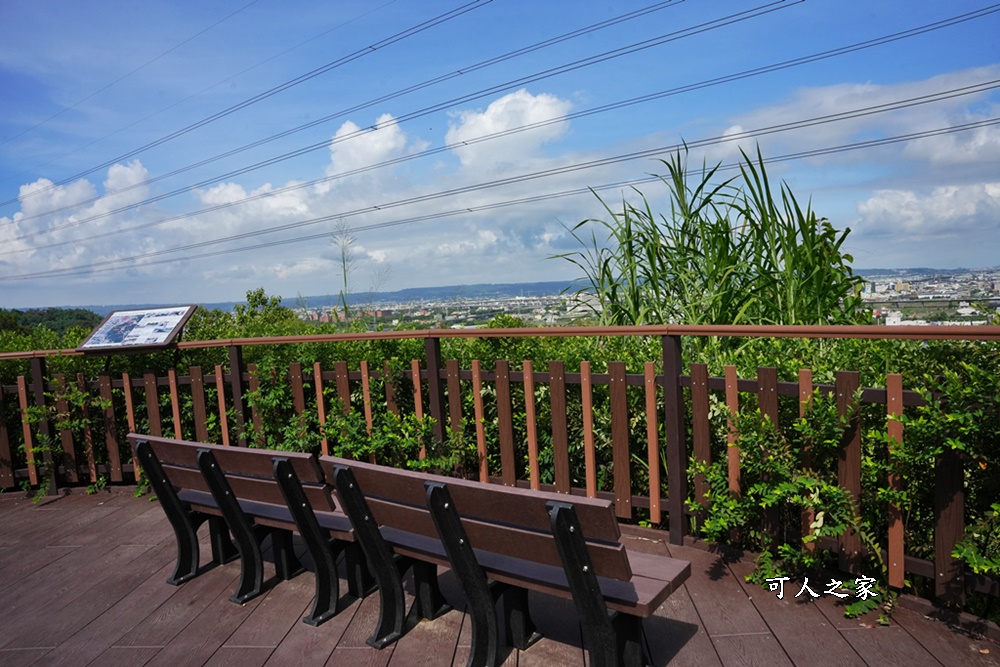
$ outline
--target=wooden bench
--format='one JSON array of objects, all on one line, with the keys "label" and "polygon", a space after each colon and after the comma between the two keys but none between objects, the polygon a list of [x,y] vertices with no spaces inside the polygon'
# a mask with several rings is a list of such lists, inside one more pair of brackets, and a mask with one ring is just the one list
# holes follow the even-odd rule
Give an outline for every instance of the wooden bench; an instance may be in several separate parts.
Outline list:
[{"label": "wooden bench", "polygon": [[[394,554],[452,568],[464,590],[472,622],[472,646],[468,665],[498,665],[502,642],[525,650],[538,637],[528,611],[527,594],[529,590],[570,598],[577,608],[591,665],[646,665],[641,619],[648,617],[690,576],[690,563],[666,557],[627,552],[620,541],[620,529],[610,501],[483,484],[330,457],[319,458],[325,474],[336,489],[342,508],[350,517],[379,587],[384,614],[369,644],[384,645],[386,637],[397,636],[401,628],[402,586],[395,568],[390,567]],[[495,609],[499,599],[504,624]]]},{"label": "wooden bench", "polygon": [[[237,552],[241,559],[241,578],[231,600],[241,604],[263,592],[263,540],[270,535],[277,578],[288,579],[304,570],[292,546],[292,531],[299,532],[316,566],[316,592],[312,611],[303,621],[316,626],[336,614],[339,595],[339,580],[335,561],[340,552],[344,553],[350,595],[361,597],[372,585],[348,516],[337,510],[315,455],[214,445],[130,433],[129,440],[176,534],[178,557],[175,573],[167,582],[178,585],[196,575],[199,557],[196,530],[201,521],[209,520],[214,561],[223,562]],[[236,540],[235,550],[228,537],[229,531]]]}]

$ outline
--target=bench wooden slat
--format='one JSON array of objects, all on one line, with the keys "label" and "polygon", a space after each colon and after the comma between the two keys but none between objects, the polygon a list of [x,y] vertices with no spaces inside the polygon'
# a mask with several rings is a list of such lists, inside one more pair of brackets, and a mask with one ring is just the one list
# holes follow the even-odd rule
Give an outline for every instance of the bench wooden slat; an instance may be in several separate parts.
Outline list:
[{"label": "bench wooden slat", "polygon": [[[285,507],[285,500],[281,490],[273,479],[269,480],[253,477],[234,475],[225,470],[226,478],[234,494],[239,498],[250,498],[263,503],[268,503]],[[324,511],[331,512],[336,509],[334,505],[328,489],[322,486],[302,484],[302,489],[310,505],[314,511]],[[291,519],[289,514],[289,523]]]},{"label": "bench wooden slat", "polygon": [[[462,524],[474,549],[520,559],[527,553],[531,553],[531,559],[555,567],[561,567],[560,556],[551,535],[493,523],[486,523],[463,517]],[[392,502],[367,495],[367,502],[377,523],[419,534],[428,538],[439,539],[436,527],[428,510]],[[598,575],[627,580],[632,575],[624,548],[621,544],[589,543],[589,550],[594,568]]]},{"label": "bench wooden slat", "polygon": [[329,457],[320,457],[320,462],[328,479],[332,480],[334,467],[339,464],[351,467],[365,497],[376,496],[386,499],[390,498],[418,507],[426,507],[426,490],[423,482],[434,481],[446,484],[461,514],[465,517],[518,526],[528,529],[547,533],[551,531],[550,519],[545,503],[551,501],[573,504],[584,534],[589,541],[617,542],[620,537],[620,529],[613,513],[608,512],[610,501],[514,488],[385,467],[372,464]]},{"label": "bench wooden slat", "polygon": [[211,451],[222,469],[229,474],[239,474],[264,478],[273,478],[273,458],[279,456],[289,460],[302,483],[323,483],[323,475],[313,455],[306,453],[231,447],[142,435],[142,439],[149,442],[160,461],[165,464],[170,463],[197,469],[197,449],[206,449]]},{"label": "bench wooden slat", "polygon": [[206,494],[211,499],[210,490],[201,473],[198,469],[182,466],[178,466],[167,463],[161,463],[162,467],[170,483],[176,488],[181,490],[190,489]]},{"label": "bench wooden slat", "polygon": [[[641,617],[649,617],[690,576],[690,565],[688,561],[629,553],[629,559],[634,570],[645,574],[634,574],[629,582],[598,576],[600,588],[609,609]],[[476,550],[477,560],[492,580],[570,599],[571,593],[562,567],[545,565],[522,559],[511,558]],[[447,568],[450,564],[440,540],[393,528],[382,528],[386,539],[394,544],[395,551],[401,555],[433,562]]]},{"label": "bench wooden slat", "polygon": [[[253,477],[230,475],[225,470],[227,480],[234,494],[240,499],[252,499],[257,501],[285,507],[285,501],[280,489],[273,479],[269,480]],[[183,489],[192,489],[207,493],[209,489],[199,470],[170,464],[161,464],[173,486]],[[315,511],[332,512],[336,510],[327,487],[316,485],[302,485],[305,494]],[[291,516],[285,509],[286,523],[292,524]]]}]

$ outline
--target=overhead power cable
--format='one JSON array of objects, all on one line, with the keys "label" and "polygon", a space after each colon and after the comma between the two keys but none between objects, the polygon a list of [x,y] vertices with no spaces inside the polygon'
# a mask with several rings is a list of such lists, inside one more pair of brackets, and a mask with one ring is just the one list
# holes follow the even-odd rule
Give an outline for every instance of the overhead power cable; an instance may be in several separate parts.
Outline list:
[{"label": "overhead power cable", "polygon": [[[990,7],[857,43],[783,61],[595,107],[452,143],[343,172],[222,203],[135,226],[88,236],[88,240],[139,230],[228,208],[378,169],[523,132],[562,122],[590,116],[672,96],[803,65],[890,43],[954,25],[1000,11],[1000,2]],[[195,186],[188,186],[97,214],[79,218],[43,229],[26,232],[9,240],[14,241],[63,230],[141,207],[179,194]],[[88,200],[19,219],[20,223],[75,208],[101,200],[100,196]],[[66,245],[78,240],[67,240],[20,250],[0,252],[0,256]]]},{"label": "overhead power cable", "polygon": [[[635,43],[489,87],[404,114],[394,119],[394,124],[400,124],[468,102],[480,99],[565,73],[594,65],[657,46],[752,19],[806,1],[802,0],[777,0],[766,4],[694,26]],[[179,168],[156,177],[118,189],[113,194],[121,193],[151,184],[235,155],[324,122],[350,114],[446,79],[453,75],[445,75],[379,98],[368,101],[300,126]],[[200,187],[212,184],[320,150],[379,130],[378,124],[339,136],[333,140],[325,139],[229,172],[187,185],[160,196],[157,201]],[[45,212],[50,213],[96,201],[96,197]],[[460,74],[479,68],[490,60],[455,71]],[[26,196],[33,196],[55,186],[30,191]],[[507,59],[506,55],[491,59],[497,62]],[[0,204],[6,205],[17,200],[9,200]]]},{"label": "overhead power cable", "polygon": [[187,44],[244,11],[258,2],[259,0],[252,1],[227,15],[179,43],[114,80],[43,120],[9,137],[0,141],[1,146],[32,131],[42,126],[64,114],[137,73]]},{"label": "overhead power cable", "polygon": [[[196,260],[329,238],[330,232],[269,241],[250,246],[223,249],[179,258],[167,258],[136,264],[130,263],[142,256],[109,261],[84,267],[72,267],[16,276],[0,277],[0,282],[32,279],[59,278],[103,273]],[[591,187],[573,189],[470,207],[463,207],[448,211],[353,227],[352,233],[371,231],[432,220],[579,195],[613,189],[635,186],[660,180],[656,175],[643,178]],[[870,140],[799,152],[763,159],[768,164],[842,153],[961,132],[1000,124],[999,117],[959,125]],[[719,171],[740,169],[740,163],[720,166]],[[115,266],[127,262],[128,266]],[[328,216],[331,221],[336,216]]]},{"label": "overhead power cable", "polygon": [[[398,1],[399,0],[389,0],[381,4],[373,7],[355,16],[260,61],[198,91],[176,101],[154,112],[140,118],[111,132],[65,152],[51,159],[33,166],[24,173],[36,171],[118,134],[142,123],[199,96],[204,93],[247,73],[259,67],[324,36],[372,14]],[[16,179],[11,176],[3,182],[9,182]]]},{"label": "overhead power cable", "polygon": [[974,85],[838,113],[769,126],[752,130],[613,156],[495,180],[407,198],[386,203],[295,222],[266,229],[248,232],[104,262],[2,278],[6,280],[53,275],[68,271],[85,271],[90,268],[122,263],[260,236],[301,228],[335,220],[449,197],[549,177],[672,152],[682,147],[697,148],[764,136],[781,132],[811,127],[893,111],[954,98],[1000,87],[1000,79]]},{"label": "overhead power cable", "polygon": [[[205,126],[254,104],[360,58],[483,6],[493,0],[474,0],[469,3],[416,25],[373,44],[364,47],[272,88],[249,98],[198,121],[121,155],[45,187],[32,191],[30,195],[36,195],[108,167]],[[0,203],[1,207],[19,200],[15,198]]]}]

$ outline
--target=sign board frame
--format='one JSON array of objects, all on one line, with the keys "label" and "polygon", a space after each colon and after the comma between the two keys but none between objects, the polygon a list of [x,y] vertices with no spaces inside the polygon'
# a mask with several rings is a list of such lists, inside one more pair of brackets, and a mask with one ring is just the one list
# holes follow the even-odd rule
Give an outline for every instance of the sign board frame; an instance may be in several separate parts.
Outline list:
[{"label": "sign board frame", "polygon": [[112,311],[104,319],[76,349],[83,354],[113,354],[151,352],[167,349],[173,346],[181,331],[196,309],[197,305],[154,307],[127,309]]}]

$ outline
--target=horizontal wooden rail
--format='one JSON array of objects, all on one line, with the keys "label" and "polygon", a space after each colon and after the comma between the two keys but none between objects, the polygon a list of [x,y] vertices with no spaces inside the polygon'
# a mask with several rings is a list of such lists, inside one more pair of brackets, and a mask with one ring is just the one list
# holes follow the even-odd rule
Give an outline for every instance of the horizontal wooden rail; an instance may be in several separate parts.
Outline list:
[{"label": "horizontal wooden rail", "polygon": [[[849,415],[858,374],[838,372],[836,384],[812,384],[812,371],[802,370],[797,381],[778,381],[775,368],[759,369],[755,378],[737,378],[735,368],[726,367],[724,377],[709,376],[705,365],[682,368],[681,343],[691,337],[797,338],[1000,341],[1000,327],[770,326],[716,326],[666,325],[635,327],[591,327],[394,331],[179,342],[179,350],[226,348],[229,367],[170,369],[165,376],[152,373],[48,378],[44,372],[46,359],[81,356],[76,350],[48,350],[0,354],[0,361],[29,361],[14,383],[0,385],[0,485],[7,489],[23,478],[38,485],[45,470],[54,492],[57,482],[94,483],[103,475],[118,483],[136,480],[130,452],[120,446],[123,427],[135,432],[137,420],[151,433],[208,440],[210,420],[221,443],[246,446],[250,423],[259,437],[265,426],[259,406],[252,409],[247,397],[264,384],[253,364],[243,364],[242,348],[261,345],[324,344],[411,339],[423,341],[423,357],[398,371],[399,386],[385,381],[391,375],[383,360],[364,361],[354,369],[341,360],[331,365],[291,363],[284,381],[290,383],[289,411],[300,417],[311,411],[321,425],[331,418],[329,400],[336,396],[344,410],[362,413],[370,433],[380,408],[400,415],[399,388],[418,419],[426,414],[435,420],[435,436],[442,440],[449,434],[475,438],[479,466],[466,472],[484,481],[613,499],[618,517],[668,524],[670,541],[679,545],[689,538],[691,517],[700,515],[686,504],[703,498],[706,483],[698,476],[688,493],[688,464],[692,457],[711,463],[713,440],[709,412],[712,399],[737,412],[744,395],[775,423],[794,399],[803,411],[813,390],[838,396],[840,414]],[[624,336],[661,338],[663,355],[627,372],[625,362],[613,361],[596,373],[586,361],[571,370],[559,359],[542,366],[516,359],[498,361],[492,368],[474,361],[469,369],[442,357],[442,339]],[[950,554],[963,533],[962,459],[943,456],[934,471],[936,496],[935,561],[922,561],[905,555],[900,510],[889,507],[888,547],[891,583],[899,586],[905,572],[934,578],[939,596],[959,602],[967,587],[1000,594],[998,583],[966,573]],[[73,385],[105,401],[105,408],[82,415],[103,418],[101,429],[85,428],[78,444],[67,428],[57,432],[44,420],[33,426],[24,417],[29,406],[46,407],[46,394]],[[886,388],[860,387],[861,403],[885,406],[886,434],[896,444],[906,437],[897,418],[907,408],[926,404],[919,392],[903,390],[903,379],[890,374]],[[861,505],[861,446],[856,423],[842,445],[838,482]],[[840,554],[842,567],[855,570],[862,548],[855,536],[820,544]],[[731,432],[726,460],[732,493],[740,493],[741,477],[738,434]],[[62,463],[52,466],[52,452],[30,453],[33,441],[54,439],[62,446]],[[600,433],[594,419],[594,406],[600,406],[609,421]],[[905,480],[891,479],[892,489],[902,489]],[[802,530],[807,532],[812,517],[803,515]],[[646,477],[650,485],[636,488],[636,479]],[[334,445],[323,436],[324,454]],[[28,455],[15,453],[26,443]]]}]

